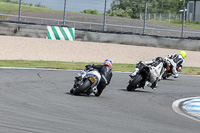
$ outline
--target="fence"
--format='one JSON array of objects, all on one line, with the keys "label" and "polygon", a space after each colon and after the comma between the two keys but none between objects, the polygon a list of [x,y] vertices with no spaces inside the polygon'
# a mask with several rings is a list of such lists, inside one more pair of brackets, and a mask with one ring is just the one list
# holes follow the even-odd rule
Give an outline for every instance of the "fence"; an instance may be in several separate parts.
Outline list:
[{"label": "fence", "polygon": [[[49,25],[73,27],[77,29],[92,30],[101,31],[106,30],[109,32],[117,32],[143,34],[144,29],[145,27],[145,34],[149,35],[168,36],[181,37],[181,27],[165,26],[165,25],[148,22],[144,28],[144,13],[140,15],[142,20],[129,19],[112,17],[106,16],[106,12],[109,8],[108,4],[111,4],[112,0],[103,0],[98,4],[92,0],[74,0],[72,3],[72,0],[62,0],[58,1],[48,0],[43,0],[42,3],[37,4],[38,0],[24,0],[22,5],[15,4],[15,8],[19,8],[19,12],[12,12],[12,14],[5,13],[0,14],[0,20],[7,20],[24,22]],[[169,22],[173,20],[179,20],[181,16],[170,14],[165,15],[163,14],[151,14],[147,13],[147,20],[159,21],[168,20]],[[98,9],[97,10],[104,15],[91,15],[69,12],[70,11],[75,10],[79,12],[91,7],[86,6],[82,6],[86,3],[94,9]],[[184,37],[200,37],[200,30],[191,30],[184,28]],[[45,4],[48,8],[45,8],[46,11],[39,11],[29,12],[29,7],[35,4],[29,2],[34,2],[41,7]],[[51,8],[52,5],[58,9],[56,10],[49,10],[49,7]],[[7,9],[8,8],[14,8],[13,5],[8,5]],[[74,6],[74,9],[70,8]],[[104,6],[107,5],[107,9],[106,6]]]},{"label": "fence", "polygon": [[[160,14],[156,13],[147,13],[147,15],[146,19],[150,21],[158,21],[160,22],[165,21],[170,23],[172,21],[181,21],[182,19],[182,13],[178,14],[170,14],[172,13],[167,14],[163,14],[159,13]],[[187,20],[191,22],[193,21],[194,14],[192,13],[188,13],[186,20]],[[144,13],[140,13],[140,20],[143,20],[144,18]]]},{"label": "fence", "polygon": [[[182,19],[182,14],[170,14],[172,13],[167,14],[163,14],[159,13],[160,14],[152,13],[147,13],[147,18],[145,18],[149,21],[160,21],[158,22],[166,21],[170,23],[172,21],[181,21]],[[144,18],[144,13],[140,13],[140,20],[143,20]]]},{"label": "fence", "polygon": [[[78,21],[74,21],[66,20],[65,22],[66,26],[70,27],[74,27],[75,29],[88,30],[92,30],[101,31],[103,28],[103,24],[101,23],[83,22]],[[128,33],[130,32],[138,34],[142,34],[143,32],[143,27],[132,26],[122,25],[106,24],[107,30],[113,33],[119,32],[124,33]],[[63,20],[56,19],[52,19],[33,17],[25,16],[21,16],[21,21],[24,22],[32,23],[33,22],[40,24],[63,26]],[[178,37],[181,35],[181,30],[164,29],[156,28],[148,28],[147,26],[146,30],[146,34],[149,35],[167,36],[171,36]],[[18,15],[12,15],[4,14],[0,14],[5,20],[8,20],[17,21],[18,17]],[[185,30],[185,36],[190,37],[196,37],[200,36],[200,32],[190,31]]]}]

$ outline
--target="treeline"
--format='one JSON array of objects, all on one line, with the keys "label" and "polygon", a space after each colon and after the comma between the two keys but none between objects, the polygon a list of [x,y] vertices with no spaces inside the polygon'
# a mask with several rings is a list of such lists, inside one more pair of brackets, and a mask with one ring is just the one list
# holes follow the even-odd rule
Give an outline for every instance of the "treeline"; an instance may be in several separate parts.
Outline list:
[{"label": "treeline", "polygon": [[[145,7],[145,0],[113,0],[113,1],[110,6],[111,7],[110,10],[107,11],[107,15],[110,16],[120,17],[129,18],[138,18],[140,17],[140,13],[144,13]],[[154,13],[169,14],[167,13],[178,14],[179,12],[179,10],[183,9],[183,2],[179,0],[148,0],[148,9],[147,7],[148,13]],[[99,14],[97,10],[93,9],[94,10],[88,9],[90,10],[84,10],[83,13],[94,14]]]}]

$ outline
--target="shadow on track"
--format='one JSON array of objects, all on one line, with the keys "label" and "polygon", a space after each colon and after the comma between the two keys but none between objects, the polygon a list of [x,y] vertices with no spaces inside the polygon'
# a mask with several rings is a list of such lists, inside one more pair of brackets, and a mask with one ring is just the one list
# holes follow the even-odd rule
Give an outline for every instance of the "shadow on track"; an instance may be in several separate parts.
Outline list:
[{"label": "shadow on track", "polygon": [[77,96],[81,97],[79,96],[84,97],[95,97],[97,96],[91,95],[87,96],[89,95],[85,94],[76,95],[69,93],[71,92],[65,92],[65,94],[66,94],[77,97]]},{"label": "shadow on track", "polygon": [[128,91],[125,89],[119,89],[119,90],[128,92],[132,93],[130,92],[140,93],[138,92],[149,93],[153,93],[153,92],[142,90],[129,91]]}]

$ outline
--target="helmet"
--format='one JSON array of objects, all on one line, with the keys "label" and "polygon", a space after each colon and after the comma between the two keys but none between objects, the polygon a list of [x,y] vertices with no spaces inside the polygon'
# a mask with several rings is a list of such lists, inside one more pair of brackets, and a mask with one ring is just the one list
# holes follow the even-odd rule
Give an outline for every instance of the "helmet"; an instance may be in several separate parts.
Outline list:
[{"label": "helmet", "polygon": [[103,64],[104,65],[109,65],[107,66],[112,67],[112,61],[111,61],[107,59],[106,59]]},{"label": "helmet", "polygon": [[157,56],[156,61],[161,62],[163,62],[163,58],[162,57],[158,57]]},{"label": "helmet", "polygon": [[183,58],[183,60],[186,56],[186,52],[184,51],[180,51],[179,56],[180,54]]}]

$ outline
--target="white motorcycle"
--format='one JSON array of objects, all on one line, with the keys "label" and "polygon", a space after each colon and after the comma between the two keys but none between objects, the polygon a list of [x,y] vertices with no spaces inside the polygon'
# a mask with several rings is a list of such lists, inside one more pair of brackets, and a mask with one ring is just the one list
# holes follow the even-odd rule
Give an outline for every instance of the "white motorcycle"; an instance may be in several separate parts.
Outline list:
[{"label": "white motorcycle", "polygon": [[[170,77],[170,75],[171,77],[173,73],[173,69],[172,71],[173,67],[171,61],[172,59],[167,57],[165,58],[164,59],[164,65],[163,65],[165,69],[165,71],[162,76],[163,79],[166,79]],[[180,70],[179,71],[178,66],[176,66],[176,69],[177,73],[181,71]]]},{"label": "white motorcycle", "polygon": [[92,92],[93,93],[97,92],[97,86],[99,83],[101,79],[101,77],[100,73],[96,70],[92,68],[87,68],[83,70],[79,73],[78,72],[78,76],[75,77],[74,84],[73,88],[70,91],[70,93],[75,95],[86,94],[89,96]]}]

